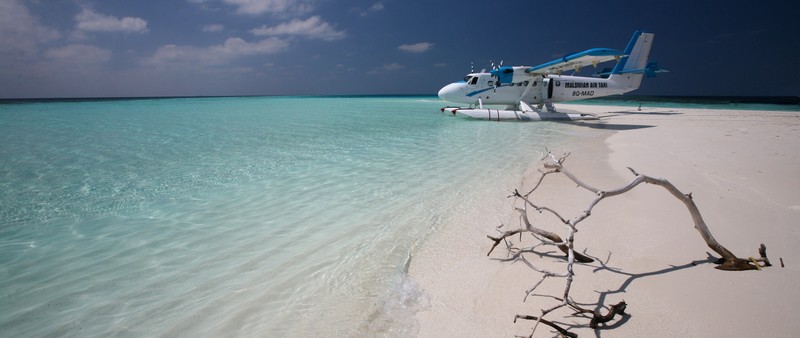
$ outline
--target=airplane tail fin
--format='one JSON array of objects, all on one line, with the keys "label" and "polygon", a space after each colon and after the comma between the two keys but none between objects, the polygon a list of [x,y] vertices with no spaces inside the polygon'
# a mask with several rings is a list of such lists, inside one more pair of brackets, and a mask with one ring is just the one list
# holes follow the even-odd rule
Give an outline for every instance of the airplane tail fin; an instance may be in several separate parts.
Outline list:
[{"label": "airplane tail fin", "polygon": [[649,54],[654,37],[654,33],[636,31],[626,48],[623,56],[611,72],[609,79],[618,83],[627,92],[638,88],[640,84],[644,74],[650,75],[663,70],[654,63],[648,63]]}]

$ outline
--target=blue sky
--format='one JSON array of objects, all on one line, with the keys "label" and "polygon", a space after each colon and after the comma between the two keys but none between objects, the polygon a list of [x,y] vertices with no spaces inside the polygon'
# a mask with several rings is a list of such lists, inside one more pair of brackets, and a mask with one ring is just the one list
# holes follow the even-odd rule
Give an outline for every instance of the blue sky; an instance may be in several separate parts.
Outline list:
[{"label": "blue sky", "polygon": [[0,98],[247,95],[350,94],[435,94],[442,86],[463,78],[473,62],[476,71],[488,67],[490,62],[503,60],[505,65],[539,65],[569,53],[597,47],[623,49],[635,30],[644,29],[656,33],[651,58],[672,72],[645,81],[635,95],[800,95],[797,5],[791,2],[717,1],[538,1],[350,0],[0,0]]}]

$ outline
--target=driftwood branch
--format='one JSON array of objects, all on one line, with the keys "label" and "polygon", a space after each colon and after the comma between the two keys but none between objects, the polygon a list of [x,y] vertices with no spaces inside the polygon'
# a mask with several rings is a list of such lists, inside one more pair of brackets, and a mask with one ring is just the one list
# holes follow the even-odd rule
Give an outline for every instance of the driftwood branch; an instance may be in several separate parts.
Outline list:
[{"label": "driftwood branch", "polygon": [[[565,254],[569,255],[569,249],[562,238],[558,234],[535,227],[530,221],[527,214],[527,208],[515,209],[519,212],[525,228],[521,229],[512,230],[504,232],[498,237],[487,235],[488,238],[495,242],[487,254],[488,257],[498,244],[507,238],[525,232],[529,232],[547,239],[557,244],[558,249],[562,251]],[[575,258],[578,262],[585,263],[590,263],[595,261],[593,259],[579,253],[575,253]],[[518,190],[515,190],[513,195],[508,197],[517,197],[526,201],[526,206],[530,205],[536,208],[536,206],[529,202],[526,197],[521,195]],[[564,223],[568,222],[562,218],[561,218]]]},{"label": "driftwood branch", "polygon": [[683,203],[688,210],[693,220],[695,229],[697,230],[710,249],[719,254],[723,259],[717,267],[718,269],[734,271],[747,270],[754,270],[758,268],[748,259],[739,258],[726,248],[716,241],[702,217],[699,210],[693,200],[691,193],[684,194],[666,179],[655,178],[637,173],[634,169],[628,168],[636,177],[624,187],[608,191],[601,191],[584,183],[568,171],[562,164],[563,160],[560,162],[551,162],[545,163],[545,168],[553,169],[563,173],[579,186],[596,194],[597,196],[591,203],[584,213],[574,220],[574,224],[581,222],[589,216],[593,208],[603,199],[620,195],[629,191],[643,183],[653,184],[662,187]]},{"label": "driftwood branch", "polygon": [[[573,266],[576,261],[583,263],[593,262],[593,259],[574,251],[574,243],[578,224],[591,216],[593,210],[599,203],[607,198],[621,195],[644,183],[660,186],[684,204],[692,218],[694,226],[710,249],[722,256],[717,262],[717,269],[735,271],[760,269],[771,265],[767,257],[765,244],[759,246],[759,258],[739,258],[714,238],[693,200],[691,193],[685,194],[667,180],[640,174],[628,167],[635,177],[628,184],[616,189],[605,191],[596,188],[584,182],[564,167],[564,163],[569,154],[556,158],[549,150],[542,160],[544,169],[534,187],[527,194],[522,194],[517,190],[510,196],[523,202],[523,208],[516,208],[520,215],[520,228],[502,232],[497,236],[486,236],[494,242],[487,255],[490,255],[501,242],[505,244],[510,256],[503,261],[521,261],[534,270],[543,274],[542,278],[530,289],[526,293],[525,300],[547,277],[558,277],[567,279],[562,297],[550,296],[561,303],[546,309],[542,309],[540,316],[518,315],[514,319],[536,320],[531,337],[540,323],[552,327],[562,336],[577,337],[577,335],[551,321],[544,319],[546,315],[565,306],[573,308],[577,314],[591,314],[592,318],[588,326],[596,330],[598,325],[612,321],[616,315],[625,315],[626,303],[622,301],[610,307],[608,313],[604,315],[596,311],[583,308],[569,298],[570,289],[574,277]],[[563,217],[560,213],[549,207],[533,203],[530,197],[539,187],[547,175],[562,173],[579,187],[589,191],[595,195],[585,210],[573,218]],[[525,257],[525,253],[534,253],[537,248],[544,245],[557,247],[567,255],[566,272],[556,273],[538,267]],[[566,233],[564,237],[534,226],[528,215],[528,207],[556,218],[565,225]],[[519,248],[509,239],[528,233],[539,240],[540,244],[527,248]]]},{"label": "driftwood branch", "polygon": [[[592,316],[589,327],[593,329],[597,328],[598,324],[602,324],[613,320],[616,315],[626,315],[624,311],[627,307],[627,303],[623,301],[611,306],[607,314],[603,315],[600,312],[586,309],[578,308],[576,314],[590,313]],[[514,321],[515,323],[517,319],[532,320],[540,322],[553,328],[563,336],[572,337],[578,337],[578,335],[567,330],[555,323],[536,316],[526,315],[516,315]]]}]

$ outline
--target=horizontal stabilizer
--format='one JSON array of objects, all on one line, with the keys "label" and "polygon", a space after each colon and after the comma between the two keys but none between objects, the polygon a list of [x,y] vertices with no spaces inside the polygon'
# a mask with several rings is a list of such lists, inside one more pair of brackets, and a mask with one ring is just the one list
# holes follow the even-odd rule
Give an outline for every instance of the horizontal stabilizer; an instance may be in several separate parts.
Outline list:
[{"label": "horizontal stabilizer", "polygon": [[[660,67],[656,61],[653,61],[648,62],[646,67],[642,68],[619,71],[613,74],[631,74],[629,73],[638,74],[645,74],[646,77],[651,78],[656,77],[656,73],[665,73],[670,71]],[[593,76],[600,77],[608,77],[613,72],[608,72],[607,73],[605,69],[602,73],[593,74]]]},{"label": "horizontal stabilizer", "polygon": [[668,72],[670,71],[660,67],[657,62],[653,61],[650,61],[645,68],[644,72],[646,77],[651,78],[655,78],[657,73],[663,73]]}]

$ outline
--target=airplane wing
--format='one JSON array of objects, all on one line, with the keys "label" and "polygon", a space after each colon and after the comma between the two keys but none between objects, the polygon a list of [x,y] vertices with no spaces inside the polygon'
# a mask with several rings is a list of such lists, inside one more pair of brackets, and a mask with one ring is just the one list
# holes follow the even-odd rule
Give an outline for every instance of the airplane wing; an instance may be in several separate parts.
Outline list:
[{"label": "airplane wing", "polygon": [[598,64],[613,60],[617,60],[624,55],[623,53],[612,49],[604,48],[595,48],[580,52],[571,54],[544,64],[525,69],[527,73],[546,74],[560,73],[565,70],[574,70],[579,71],[581,67],[589,65],[597,66]]}]

